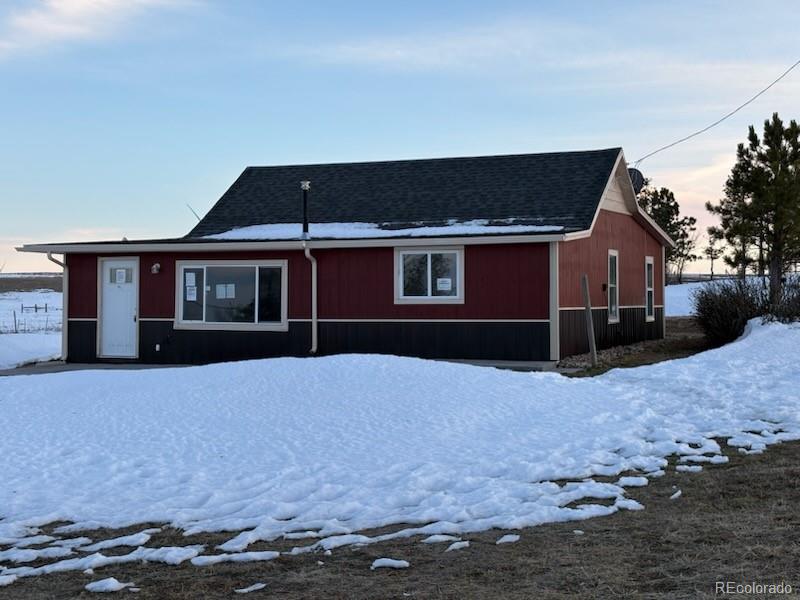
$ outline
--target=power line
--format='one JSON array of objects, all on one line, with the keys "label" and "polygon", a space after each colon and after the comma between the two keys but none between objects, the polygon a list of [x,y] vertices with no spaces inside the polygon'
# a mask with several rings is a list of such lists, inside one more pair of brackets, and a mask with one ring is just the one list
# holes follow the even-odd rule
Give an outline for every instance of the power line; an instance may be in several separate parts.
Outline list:
[{"label": "power line", "polygon": [[634,167],[638,166],[644,160],[662,151],[670,148],[699,135],[709,130],[718,125],[751,103],[766,92],[780,81],[800,64],[800,59],[787,69],[777,78],[764,88],[745,102],[716,121],[705,127],[669,144],[655,150],[635,161]]}]

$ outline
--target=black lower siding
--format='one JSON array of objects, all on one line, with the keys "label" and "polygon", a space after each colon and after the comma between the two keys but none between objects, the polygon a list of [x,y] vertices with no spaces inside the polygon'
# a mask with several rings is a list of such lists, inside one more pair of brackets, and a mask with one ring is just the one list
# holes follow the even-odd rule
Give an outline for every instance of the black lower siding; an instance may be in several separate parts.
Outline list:
[{"label": "black lower siding", "polygon": [[[655,321],[645,321],[645,308],[622,308],[620,312],[620,319],[618,323],[608,324],[608,309],[592,309],[593,323],[597,348],[603,349],[615,346],[629,344],[645,340],[664,338],[663,321],[663,308],[655,308]],[[561,310],[560,315],[560,349],[561,357],[589,352],[589,344],[586,332],[585,314],[583,310]]]},{"label": "black lower siding", "polygon": [[[416,321],[394,322],[338,322],[319,322],[318,354],[363,353],[391,354],[418,357],[484,360],[535,361],[549,360],[549,322],[426,322]],[[283,356],[308,356],[311,344],[311,322],[291,322],[287,332],[175,330],[171,321],[139,321],[139,362],[154,364],[195,364]],[[68,358],[69,362],[96,362],[96,323],[92,321],[71,321],[69,325]]]},{"label": "black lower siding", "polygon": [[393,354],[426,358],[439,358],[485,360],[532,361],[549,360],[549,322],[529,323],[447,322],[324,322],[319,324],[319,349],[321,354],[350,353],[368,353]]},{"label": "black lower siding", "polygon": [[90,362],[96,362],[97,338],[97,325],[96,321],[91,320],[87,321],[68,321],[67,326],[68,339],[67,358],[69,362],[85,363]]},{"label": "black lower siding", "polygon": [[168,321],[144,321],[140,323],[139,360],[146,363],[195,364],[286,356],[302,356],[307,354],[310,344],[310,323],[292,323],[287,332],[241,331],[183,330],[173,329],[173,323]]}]

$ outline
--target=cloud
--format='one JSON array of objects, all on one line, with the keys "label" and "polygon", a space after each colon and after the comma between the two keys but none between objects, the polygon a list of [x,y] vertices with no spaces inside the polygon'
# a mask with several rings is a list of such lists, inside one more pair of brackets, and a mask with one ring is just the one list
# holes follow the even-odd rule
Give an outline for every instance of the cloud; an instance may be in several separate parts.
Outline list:
[{"label": "cloud", "polygon": [[71,42],[101,39],[116,33],[136,15],[147,10],[182,4],[186,4],[189,0],[42,0],[29,8],[14,10],[8,13],[0,23],[0,58],[7,57],[13,54]]},{"label": "cloud", "polygon": [[[541,82],[546,81],[550,93],[611,91],[619,93],[636,89],[662,88],[670,95],[700,88],[714,92],[701,103],[712,106],[730,103],[730,94],[747,95],[782,72],[788,66],[779,60],[717,58],[709,54],[705,48],[675,47],[669,45],[631,46],[629,37],[612,35],[605,28],[527,17],[503,19],[487,24],[365,37],[272,48],[270,52],[323,65],[336,65],[408,72],[441,72],[487,78],[502,78],[505,85],[519,89],[529,86],[538,94],[542,92]],[[800,90],[800,78],[786,80],[770,93],[784,97],[796,97]]]},{"label": "cloud", "polygon": [[495,24],[464,28],[448,32],[439,30],[428,33],[417,33],[367,38],[307,46],[290,46],[283,51],[290,55],[328,64],[337,64],[371,66],[404,70],[440,70],[471,69],[500,59],[509,60],[517,59],[527,61],[534,57],[544,58],[550,54],[549,47],[559,39],[578,38],[579,31],[576,27],[539,22],[518,23],[501,21]]}]

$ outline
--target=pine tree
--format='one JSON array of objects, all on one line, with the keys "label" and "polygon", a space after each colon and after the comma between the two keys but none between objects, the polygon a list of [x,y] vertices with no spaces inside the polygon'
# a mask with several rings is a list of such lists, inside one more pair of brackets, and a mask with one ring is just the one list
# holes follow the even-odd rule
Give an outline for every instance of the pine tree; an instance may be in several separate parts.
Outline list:
[{"label": "pine tree", "polygon": [[730,187],[733,194],[744,200],[743,218],[749,222],[751,235],[759,247],[759,263],[769,265],[770,301],[774,304],[779,301],[782,293],[783,275],[798,255],[800,246],[800,127],[793,119],[787,127],[775,112],[771,119],[764,122],[763,138],[759,138],[754,127],[750,125],[747,144],[738,144],[736,161],[726,187]]},{"label": "pine tree", "polygon": [[645,179],[645,185],[637,197],[639,204],[672,239],[675,243],[675,247],[666,249],[666,262],[678,276],[680,282],[686,265],[700,257],[693,253],[696,246],[696,221],[694,217],[680,215],[680,208],[673,192],[667,188],[663,187],[657,189],[650,186],[650,181]]}]

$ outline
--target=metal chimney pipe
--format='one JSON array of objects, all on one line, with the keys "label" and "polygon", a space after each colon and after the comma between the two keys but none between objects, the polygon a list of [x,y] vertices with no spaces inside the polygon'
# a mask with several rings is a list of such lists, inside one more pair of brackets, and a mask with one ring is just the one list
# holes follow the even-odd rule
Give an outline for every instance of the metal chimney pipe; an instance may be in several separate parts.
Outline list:
[{"label": "metal chimney pipe", "polygon": [[310,188],[310,181],[305,180],[300,182],[302,193],[302,203],[303,221],[302,238],[307,240],[309,236],[308,211],[308,192]]}]

